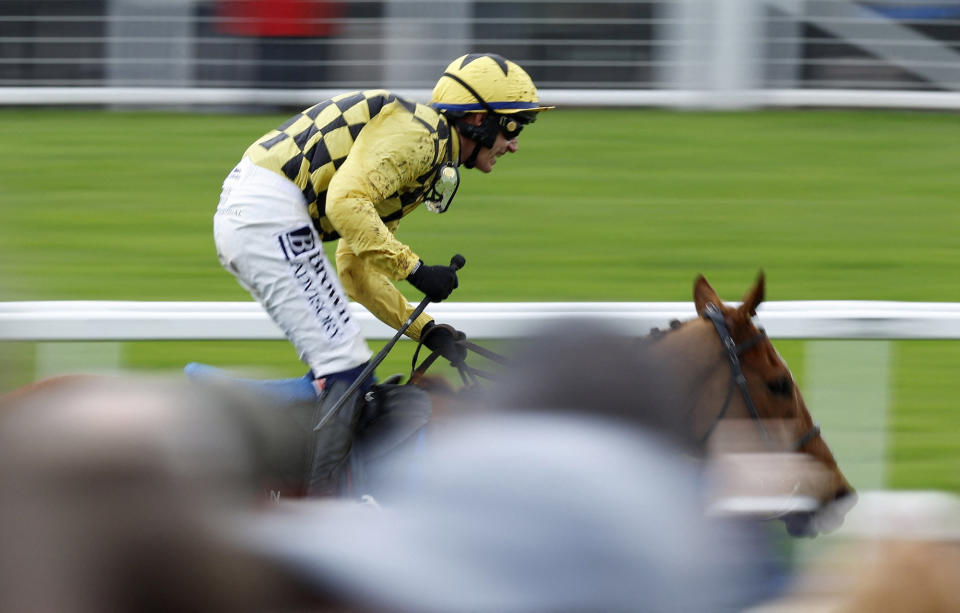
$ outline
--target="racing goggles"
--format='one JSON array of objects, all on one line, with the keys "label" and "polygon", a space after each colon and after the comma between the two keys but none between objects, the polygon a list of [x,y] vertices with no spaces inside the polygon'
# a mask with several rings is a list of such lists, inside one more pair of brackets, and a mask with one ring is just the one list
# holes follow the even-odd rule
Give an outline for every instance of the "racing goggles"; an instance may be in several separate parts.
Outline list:
[{"label": "racing goggles", "polygon": [[457,191],[460,181],[459,173],[455,165],[448,163],[441,166],[437,173],[436,177],[428,190],[424,193],[424,203],[428,210],[436,214],[444,213],[450,205]]},{"label": "racing goggles", "polygon": [[521,111],[510,114],[496,114],[496,121],[499,131],[509,140],[516,138],[522,130],[524,126],[535,121],[537,117],[537,112]]},{"label": "racing goggles", "polygon": [[517,137],[522,130],[525,123],[519,118],[513,116],[513,115],[497,114],[497,126],[500,132],[507,140],[511,140]]}]

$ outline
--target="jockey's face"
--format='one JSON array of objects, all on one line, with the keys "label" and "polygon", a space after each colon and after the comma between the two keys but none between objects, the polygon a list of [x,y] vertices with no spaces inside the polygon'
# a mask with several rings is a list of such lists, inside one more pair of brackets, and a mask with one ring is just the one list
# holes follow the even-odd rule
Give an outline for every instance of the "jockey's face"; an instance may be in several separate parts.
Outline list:
[{"label": "jockey's face", "polygon": [[[517,138],[507,139],[499,130],[495,142],[492,148],[481,147],[475,162],[475,167],[485,173],[491,172],[498,158],[506,153],[515,153],[518,149]],[[478,125],[485,119],[486,113],[472,113],[463,118],[465,122],[474,125]],[[465,161],[473,152],[473,147],[477,144],[470,139],[469,146],[461,147],[461,161]]]}]

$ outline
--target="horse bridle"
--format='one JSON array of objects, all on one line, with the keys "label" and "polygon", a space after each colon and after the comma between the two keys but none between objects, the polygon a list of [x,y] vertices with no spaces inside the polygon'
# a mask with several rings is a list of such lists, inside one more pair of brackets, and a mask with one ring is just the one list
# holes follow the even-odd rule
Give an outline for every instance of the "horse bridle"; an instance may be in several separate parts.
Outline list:
[{"label": "horse bridle", "polygon": [[[739,388],[750,417],[757,425],[760,433],[761,439],[772,444],[772,437],[762,421],[747,387],[747,382],[740,361],[740,355],[768,337],[762,327],[756,334],[738,346],[733,339],[726,324],[723,314],[719,308],[712,303],[708,303],[704,310],[704,314],[712,323],[726,352],[731,375],[727,393],[722,407],[716,419],[699,442],[701,446],[706,442],[726,413],[731,402],[735,388]],[[812,427],[796,441],[792,447],[792,451],[798,451],[811,440],[820,434],[820,426],[814,422]]]}]

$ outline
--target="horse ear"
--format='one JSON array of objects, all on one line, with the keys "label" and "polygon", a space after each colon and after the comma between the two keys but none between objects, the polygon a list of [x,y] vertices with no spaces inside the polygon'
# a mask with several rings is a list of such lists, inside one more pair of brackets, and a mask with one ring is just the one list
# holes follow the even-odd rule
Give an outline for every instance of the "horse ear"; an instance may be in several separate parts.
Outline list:
[{"label": "horse ear", "polygon": [[719,297],[715,291],[701,273],[695,280],[693,295],[697,314],[702,317],[707,304],[712,303],[719,308],[722,303]]},{"label": "horse ear", "polygon": [[744,296],[740,309],[746,312],[751,316],[756,315],[756,308],[763,302],[765,293],[765,276],[762,270],[758,273],[758,277],[753,288]]}]

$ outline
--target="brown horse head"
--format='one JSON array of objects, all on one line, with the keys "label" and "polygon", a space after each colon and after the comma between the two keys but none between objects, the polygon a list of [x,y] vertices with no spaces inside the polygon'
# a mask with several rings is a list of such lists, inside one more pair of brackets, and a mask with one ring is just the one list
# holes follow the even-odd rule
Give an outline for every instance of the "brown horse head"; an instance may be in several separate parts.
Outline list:
[{"label": "brown horse head", "polygon": [[840,470],[834,457],[815,424],[789,368],[755,320],[758,305],[764,300],[765,277],[760,273],[756,283],[744,296],[740,306],[725,305],[703,275],[696,278],[693,294],[698,318],[679,325],[650,346],[669,370],[689,427],[700,442],[707,446],[722,429],[721,424],[739,423],[738,432],[754,439],[746,445],[755,451],[800,452],[816,469],[796,473],[790,491],[815,498],[820,505],[817,511],[788,514],[782,517],[792,535],[814,536],[817,532],[835,530],[857,497]]}]

